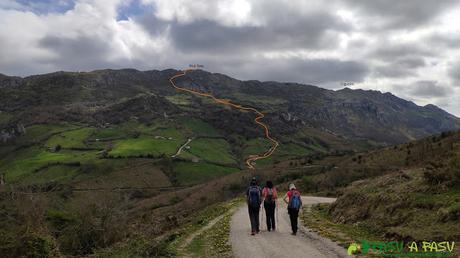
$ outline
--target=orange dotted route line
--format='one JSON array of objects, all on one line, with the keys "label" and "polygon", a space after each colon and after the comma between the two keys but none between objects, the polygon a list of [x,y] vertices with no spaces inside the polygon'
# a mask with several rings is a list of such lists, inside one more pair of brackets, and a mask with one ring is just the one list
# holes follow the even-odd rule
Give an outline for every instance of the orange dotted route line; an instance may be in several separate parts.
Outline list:
[{"label": "orange dotted route line", "polygon": [[177,90],[190,93],[196,95],[213,99],[217,103],[229,106],[239,110],[249,111],[253,112],[258,116],[254,119],[255,123],[262,127],[265,132],[265,137],[271,141],[272,145],[266,152],[262,154],[258,154],[250,155],[246,160],[247,167],[254,170],[253,162],[257,160],[266,158],[272,155],[276,149],[279,145],[279,142],[274,139],[270,135],[269,127],[264,123],[260,121],[262,119],[266,116],[255,108],[242,106],[231,102],[229,100],[216,98],[214,95],[207,93],[200,92],[195,90],[184,88],[177,86],[174,82],[175,79],[186,75],[187,72],[195,69],[185,69],[178,74],[171,77],[169,80],[172,86]]}]

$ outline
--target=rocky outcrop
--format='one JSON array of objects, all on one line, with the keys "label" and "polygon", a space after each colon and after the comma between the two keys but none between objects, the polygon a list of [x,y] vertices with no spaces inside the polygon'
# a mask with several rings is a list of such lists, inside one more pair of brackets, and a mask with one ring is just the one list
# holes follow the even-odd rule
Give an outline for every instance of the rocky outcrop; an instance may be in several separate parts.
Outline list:
[{"label": "rocky outcrop", "polygon": [[11,126],[7,128],[4,128],[0,130],[0,143],[6,143],[13,140],[17,137],[26,133],[26,130],[23,124],[16,124],[18,125]]},{"label": "rocky outcrop", "polygon": [[1,74],[0,75],[0,88],[14,87],[18,87],[23,81],[23,79],[19,77],[12,77]]}]

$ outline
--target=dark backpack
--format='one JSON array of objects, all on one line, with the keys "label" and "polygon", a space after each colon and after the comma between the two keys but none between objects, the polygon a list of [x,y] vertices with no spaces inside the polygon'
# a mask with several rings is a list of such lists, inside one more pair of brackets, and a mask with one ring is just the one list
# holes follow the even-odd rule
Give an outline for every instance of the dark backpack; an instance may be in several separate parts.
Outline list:
[{"label": "dark backpack", "polygon": [[265,203],[269,204],[273,204],[274,202],[273,193],[274,193],[272,188],[268,188],[267,186],[267,195],[265,199]]},{"label": "dark backpack", "polygon": [[295,190],[292,191],[292,196],[289,202],[288,207],[290,209],[294,209],[299,210],[302,204],[301,197],[299,192]]},{"label": "dark backpack", "polygon": [[248,202],[249,206],[254,208],[259,207],[260,203],[261,196],[260,195],[260,190],[258,186],[250,186],[248,190]]}]

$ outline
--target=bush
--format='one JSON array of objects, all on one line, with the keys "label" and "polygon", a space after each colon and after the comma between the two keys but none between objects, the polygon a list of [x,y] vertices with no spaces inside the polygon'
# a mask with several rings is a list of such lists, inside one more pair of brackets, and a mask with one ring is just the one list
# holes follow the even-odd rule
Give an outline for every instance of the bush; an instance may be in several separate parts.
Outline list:
[{"label": "bush", "polygon": [[241,192],[244,188],[241,184],[235,183],[230,183],[230,186],[229,184],[228,188],[231,193],[236,193]]},{"label": "bush", "polygon": [[113,166],[108,162],[99,162],[97,163],[93,161],[92,161],[82,164],[80,170],[84,173],[94,173],[94,172],[102,174],[111,172],[113,170]]},{"label": "bush", "polygon": [[94,162],[90,162],[83,164],[80,169],[82,173],[90,173],[96,170],[96,166]]},{"label": "bush", "polygon": [[177,196],[173,196],[169,201],[170,204],[173,205],[178,203],[182,201],[182,200],[181,198]]},{"label": "bush", "polygon": [[46,220],[50,222],[53,226],[59,230],[61,230],[65,228],[68,224],[74,222],[75,220],[75,216],[67,212],[54,209],[48,209],[46,213]]},{"label": "bush", "polygon": [[433,185],[438,185],[450,182],[454,182],[455,178],[454,174],[450,171],[445,169],[439,168],[441,169],[435,169],[431,167],[427,167],[429,168],[426,168],[423,175],[428,184]]},{"label": "bush", "polygon": [[314,182],[310,176],[305,176],[301,178],[300,185],[301,189],[302,189],[307,192],[317,192],[318,190],[318,186],[316,182]]},{"label": "bush", "polygon": [[127,231],[127,227],[126,216],[118,210],[103,203],[104,204],[92,205],[86,207],[76,215],[76,219],[62,230],[59,239],[61,250],[67,254],[76,255],[85,255],[90,254],[95,250],[99,248],[105,248],[125,238]]},{"label": "bush", "polygon": [[48,237],[42,236],[38,234],[30,233],[32,234],[26,234],[21,240],[22,243],[19,256],[22,257],[57,257],[56,248],[55,242]]}]

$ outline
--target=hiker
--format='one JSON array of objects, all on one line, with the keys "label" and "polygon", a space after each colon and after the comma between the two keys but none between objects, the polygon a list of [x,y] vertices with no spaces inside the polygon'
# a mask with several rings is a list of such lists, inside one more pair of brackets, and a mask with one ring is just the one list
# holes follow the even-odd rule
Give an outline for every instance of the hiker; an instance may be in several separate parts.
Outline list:
[{"label": "hiker", "polygon": [[300,192],[298,191],[293,183],[292,182],[289,186],[289,190],[286,194],[283,199],[288,205],[288,213],[290,218],[292,231],[292,235],[296,235],[298,228],[298,217],[299,211],[302,205],[302,202]]},{"label": "hiker", "polygon": [[267,181],[265,186],[262,191],[262,195],[265,212],[266,215],[267,229],[269,232],[276,229],[275,220],[275,211],[277,204],[277,191],[276,187],[274,187],[272,182],[271,181]]},{"label": "hiker", "polygon": [[250,186],[249,186],[246,192],[246,196],[247,200],[249,215],[251,224],[251,235],[255,235],[255,234],[259,233],[259,214],[261,203],[261,190],[257,183],[257,181],[255,177],[251,179]]}]

